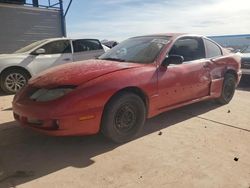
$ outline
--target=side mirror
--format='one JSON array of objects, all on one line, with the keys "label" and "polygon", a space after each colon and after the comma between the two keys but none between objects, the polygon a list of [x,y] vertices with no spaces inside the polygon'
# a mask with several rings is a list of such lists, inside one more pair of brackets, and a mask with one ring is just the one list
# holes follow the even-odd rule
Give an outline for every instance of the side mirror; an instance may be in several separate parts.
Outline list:
[{"label": "side mirror", "polygon": [[170,56],[166,57],[162,63],[162,66],[167,66],[171,64],[182,64],[184,60],[184,57],[179,55],[168,55]]},{"label": "side mirror", "polygon": [[45,54],[45,49],[41,48],[38,49],[32,53],[34,55]]}]

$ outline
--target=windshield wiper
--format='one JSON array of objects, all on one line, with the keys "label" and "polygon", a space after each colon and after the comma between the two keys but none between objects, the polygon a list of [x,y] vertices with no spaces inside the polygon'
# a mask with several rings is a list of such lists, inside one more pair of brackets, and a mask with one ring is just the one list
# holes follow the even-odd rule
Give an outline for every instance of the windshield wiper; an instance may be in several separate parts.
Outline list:
[{"label": "windshield wiper", "polygon": [[109,60],[114,61],[125,62],[127,60],[116,58],[102,58],[102,60]]}]

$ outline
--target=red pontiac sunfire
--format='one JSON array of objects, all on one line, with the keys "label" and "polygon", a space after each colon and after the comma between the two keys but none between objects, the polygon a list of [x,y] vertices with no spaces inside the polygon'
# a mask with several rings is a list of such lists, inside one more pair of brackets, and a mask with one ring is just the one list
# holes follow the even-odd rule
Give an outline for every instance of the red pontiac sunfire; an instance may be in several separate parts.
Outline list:
[{"label": "red pontiac sunfire", "polygon": [[199,101],[210,99],[215,99],[222,104],[228,103],[232,98],[241,76],[240,65],[240,59],[238,55],[229,53],[213,41],[203,36],[182,34],[161,34],[136,37],[126,40],[98,58],[94,60],[81,61],[55,67],[43,72],[30,80],[28,84],[14,97],[13,106],[14,117],[22,125],[50,135],[60,136],[71,135],[87,135],[94,134],[100,131],[113,141],[119,143],[128,141],[133,138],[143,126],[146,118],[152,117],[165,111]]}]

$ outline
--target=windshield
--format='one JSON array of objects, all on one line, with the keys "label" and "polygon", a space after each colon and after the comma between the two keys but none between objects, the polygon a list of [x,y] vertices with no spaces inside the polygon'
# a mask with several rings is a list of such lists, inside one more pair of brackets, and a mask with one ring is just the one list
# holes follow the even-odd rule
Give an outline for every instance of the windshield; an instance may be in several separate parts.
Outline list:
[{"label": "windshield", "polygon": [[29,51],[42,44],[43,43],[44,43],[48,40],[41,40],[36,42],[35,42],[28,45],[14,52],[15,53],[24,53]]},{"label": "windshield", "polygon": [[99,59],[107,60],[122,61],[140,63],[152,63],[158,55],[162,49],[169,41],[170,37],[165,36],[146,36],[144,37],[137,37],[128,39],[119,44],[110,50],[106,53],[99,57]]}]

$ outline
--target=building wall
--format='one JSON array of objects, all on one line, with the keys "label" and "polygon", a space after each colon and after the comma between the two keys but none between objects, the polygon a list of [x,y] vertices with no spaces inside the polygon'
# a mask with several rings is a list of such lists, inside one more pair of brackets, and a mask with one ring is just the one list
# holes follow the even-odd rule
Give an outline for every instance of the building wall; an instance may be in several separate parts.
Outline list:
[{"label": "building wall", "polygon": [[20,48],[38,40],[55,37],[62,37],[61,20],[60,13],[58,10],[54,10],[42,8],[37,8],[20,5],[6,4],[0,3],[0,53],[10,53],[15,51]]}]

